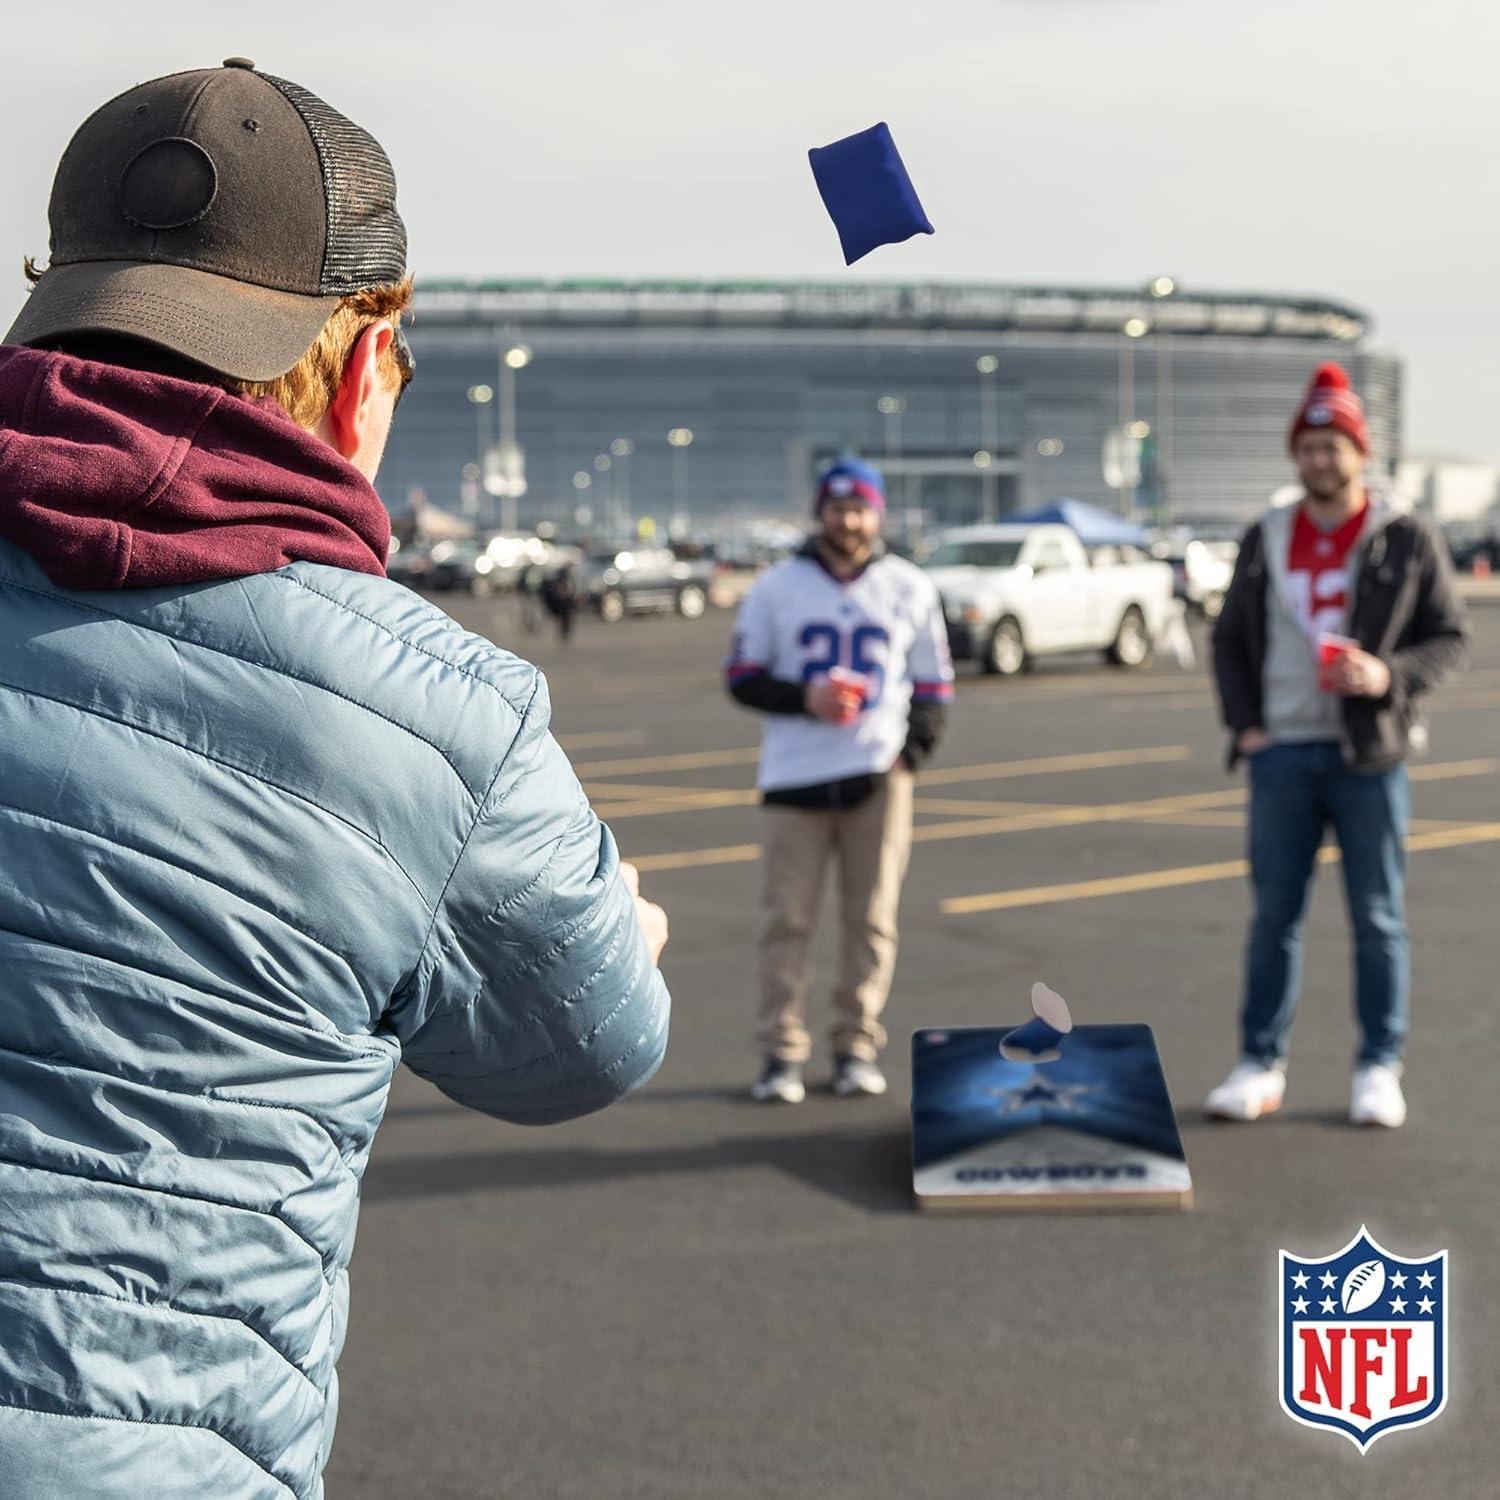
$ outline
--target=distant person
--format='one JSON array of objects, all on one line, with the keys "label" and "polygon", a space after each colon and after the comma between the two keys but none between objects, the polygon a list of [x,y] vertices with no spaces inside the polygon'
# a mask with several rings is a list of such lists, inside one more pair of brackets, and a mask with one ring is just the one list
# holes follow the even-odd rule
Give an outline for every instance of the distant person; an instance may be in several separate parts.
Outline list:
[{"label": "distant person", "polygon": [[549,732],[549,695],[537,669],[479,640],[384,575],[390,520],[372,485],[412,361],[398,326],[411,294],[393,173],[378,142],[304,89],[237,60],[135,86],[91,115],[66,149],[51,196],[52,254],[0,351],[0,966],[0,1494],[11,1500],[316,1497],[333,1437],[360,1185],[399,1062],[462,1104],[519,1124],[542,1125],[602,1108],[648,1079],[664,1054],[670,1001],[656,962],[667,935]]},{"label": "distant person", "polygon": [[1329,826],[1337,837],[1355,944],[1355,1004],[1360,1034],[1349,1115],[1354,1124],[1399,1127],[1407,1114],[1400,1073],[1408,1026],[1410,959],[1404,900],[1404,846],[1410,808],[1405,758],[1420,726],[1419,700],[1461,664],[1469,634],[1444,547],[1427,524],[1371,493],[1364,484],[1370,445],[1364,408],[1341,367],[1326,364],[1317,371],[1293,422],[1289,442],[1304,493],[1297,503],[1271,510],[1246,533],[1212,643],[1223,719],[1233,735],[1229,764],[1248,759],[1250,782],[1248,842],[1254,910],[1245,963],[1240,1062],[1207,1100],[1207,1113],[1224,1119],[1253,1120],[1283,1103],[1288,1040],[1299,994],[1303,921],[1318,849]]},{"label": "distant person", "polygon": [[531,563],[522,568],[517,590],[519,597],[522,627],[525,634],[534,635],[543,628],[543,604],[542,597],[545,586],[546,572],[543,564]]},{"label": "distant person", "polygon": [[763,574],[742,603],[727,672],[730,691],[739,702],[766,715],[758,779],[764,802],[764,929],[761,944],[760,1038],[765,1060],[751,1091],[757,1101],[801,1102],[811,1041],[806,1024],[810,942],[828,864],[838,868],[841,943],[832,1038],[834,1092],[841,1096],[883,1094],[887,1083],[877,1061],[887,1039],[880,1018],[889,994],[897,952],[897,913],[912,837],[913,772],[936,749],[953,681],[941,603],[930,579],[915,565],[886,553],[879,538],[886,504],[882,475],[870,464],[845,459],[823,473],[816,494],[817,529],[799,553]]},{"label": "distant person", "polygon": [[557,623],[560,642],[566,644],[571,641],[575,620],[580,603],[577,574],[573,564],[567,563],[555,571],[547,581],[544,596],[548,608]]}]

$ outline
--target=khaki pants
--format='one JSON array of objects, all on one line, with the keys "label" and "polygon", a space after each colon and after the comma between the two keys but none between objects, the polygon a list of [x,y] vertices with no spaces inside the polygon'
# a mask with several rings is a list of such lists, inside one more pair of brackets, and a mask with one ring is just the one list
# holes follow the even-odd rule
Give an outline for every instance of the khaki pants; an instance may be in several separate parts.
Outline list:
[{"label": "khaki pants", "polygon": [[765,835],[760,1035],[766,1055],[800,1063],[809,1057],[812,1043],[806,1025],[809,950],[829,860],[837,863],[841,930],[839,972],[834,992],[836,1020],[832,1033],[833,1052],[874,1060],[887,1039],[879,1020],[889,993],[897,952],[897,910],[911,846],[913,782],[912,774],[897,767],[864,803],[849,810],[812,810],[773,805],[764,807]]}]

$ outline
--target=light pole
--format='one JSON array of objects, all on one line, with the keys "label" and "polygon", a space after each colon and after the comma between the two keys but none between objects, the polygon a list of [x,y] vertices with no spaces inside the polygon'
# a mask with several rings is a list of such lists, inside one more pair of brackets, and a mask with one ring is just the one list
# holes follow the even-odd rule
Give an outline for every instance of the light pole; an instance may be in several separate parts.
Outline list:
[{"label": "light pole", "polygon": [[488,435],[485,408],[493,401],[494,391],[488,384],[474,384],[467,389],[467,398],[474,408],[476,423],[476,462],[483,468],[488,447]]},{"label": "light pole", "polygon": [[667,433],[667,441],[672,448],[673,524],[685,526],[688,516],[686,496],[686,466],[687,450],[694,441],[694,432],[688,427],[675,427]]},{"label": "light pole", "polygon": [[474,384],[467,389],[467,398],[474,409],[475,418],[476,460],[474,513],[478,513],[478,487],[477,482],[484,471],[488,446],[488,423],[486,419],[486,409],[495,396],[493,390],[488,384]]},{"label": "light pole", "polygon": [[[995,376],[999,365],[999,359],[990,353],[976,359],[976,366],[979,376],[981,451],[994,455],[998,440],[998,417]],[[981,466],[981,519],[987,523],[996,520],[998,509],[998,478],[989,464]]]},{"label": "light pole", "polygon": [[513,534],[518,528],[518,500],[526,491],[523,460],[516,438],[516,373],[531,363],[533,355],[530,347],[520,342],[511,344],[502,351],[499,363],[499,444],[503,483],[502,529]]},{"label": "light pole", "polygon": [[[884,420],[884,444],[887,456],[899,465],[902,449],[902,415],[907,408],[906,398],[895,395],[882,395],[877,402],[877,409]],[[903,504],[905,503],[906,490],[903,476],[900,485]],[[894,482],[891,489],[897,488]],[[897,479],[893,473],[892,480]]]},{"label": "light pole", "polygon": [[1126,443],[1133,440],[1130,430],[1134,421],[1134,344],[1149,332],[1149,323],[1139,316],[1127,319],[1123,326],[1120,347],[1119,398],[1119,423],[1122,463],[1121,514],[1128,518],[1132,515],[1139,468],[1133,454],[1125,450]]},{"label": "light pole", "polygon": [[588,471],[580,470],[574,473],[572,481],[575,492],[575,506],[573,514],[574,524],[580,528],[590,526],[593,520],[592,507],[585,503],[587,494],[592,484],[592,476]]},{"label": "light pole", "polygon": [[[1157,505],[1157,525],[1164,527],[1170,526],[1170,498],[1169,489],[1172,477],[1173,401],[1172,345],[1165,319],[1158,315],[1153,339],[1156,367],[1156,424],[1155,469]],[[1162,303],[1178,291],[1175,280],[1168,276],[1158,276],[1152,280],[1148,289],[1152,297]]]},{"label": "light pole", "polygon": [[481,470],[479,465],[471,461],[465,464],[461,472],[460,499],[461,510],[464,516],[470,518],[477,518],[479,503]]},{"label": "light pole", "polygon": [[984,496],[984,520],[988,521],[993,519],[989,497],[990,486],[994,476],[994,454],[989,449],[980,449],[973,454],[973,463],[979,475],[982,495]]},{"label": "light pole", "polygon": [[603,486],[605,482],[604,476],[610,475],[609,488],[601,490],[598,503],[613,532],[619,533],[619,519],[617,505],[615,500],[611,456],[607,453],[602,452],[594,456],[593,465],[596,475],[596,485]]},{"label": "light pole", "polygon": [[615,461],[615,493],[622,519],[633,532],[633,517],[630,510],[629,461],[634,452],[635,446],[632,440],[622,436],[614,439],[610,445],[610,452]]}]

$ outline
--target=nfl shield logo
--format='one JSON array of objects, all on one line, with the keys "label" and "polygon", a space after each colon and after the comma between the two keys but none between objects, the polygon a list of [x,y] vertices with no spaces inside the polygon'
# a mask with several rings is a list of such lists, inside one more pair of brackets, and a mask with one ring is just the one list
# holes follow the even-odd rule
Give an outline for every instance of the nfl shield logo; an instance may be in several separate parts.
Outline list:
[{"label": "nfl shield logo", "polygon": [[1331,1256],[1310,1259],[1282,1250],[1279,1256],[1280,1354],[1280,1399],[1283,1409],[1298,1423],[1340,1431],[1364,1453],[1384,1433],[1429,1422],[1443,1410],[1447,1395],[1447,1250],[1414,1260],[1385,1251],[1364,1227],[1348,1245]]}]

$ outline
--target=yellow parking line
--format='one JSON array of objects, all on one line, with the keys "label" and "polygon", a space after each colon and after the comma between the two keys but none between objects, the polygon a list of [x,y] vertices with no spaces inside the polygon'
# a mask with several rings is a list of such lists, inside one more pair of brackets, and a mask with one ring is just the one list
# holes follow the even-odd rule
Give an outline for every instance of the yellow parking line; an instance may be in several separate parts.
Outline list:
[{"label": "yellow parking line", "polygon": [[641,783],[627,781],[613,782],[600,782],[589,780],[583,784],[592,802],[598,803],[609,800],[632,801],[652,800],[666,802],[673,802],[709,793],[733,791],[737,793],[750,789],[677,784]]},{"label": "yellow parking line", "polygon": [[[1192,756],[1187,746],[1159,746],[1136,751],[1103,752],[939,768],[923,772],[922,787],[968,781],[985,781],[1103,769],[1129,765],[1179,762]],[[601,818],[646,817],[706,808],[754,805],[760,798],[755,790],[741,789],[642,786],[637,788],[627,781],[588,781],[587,788]],[[674,769],[685,770],[753,763],[758,759],[758,749],[697,752],[656,758],[593,763],[574,767],[581,779],[596,776],[615,777]]]},{"label": "yellow parking line", "polygon": [[571,752],[587,749],[600,749],[644,744],[648,738],[646,730],[634,729],[630,730],[592,732],[558,736],[558,741],[564,750]]},{"label": "yellow parking line", "polygon": [[1410,766],[1407,771],[1409,779],[1415,781],[1430,781],[1474,777],[1492,774],[1500,769],[1500,758],[1486,758],[1464,761],[1429,763]]},{"label": "yellow parking line", "polygon": [[1407,839],[1407,851],[1419,852],[1457,847],[1500,839],[1500,823],[1466,825],[1417,835]]},{"label": "yellow parking line", "polygon": [[[1195,866],[1179,867],[1087,881],[1026,888],[944,900],[939,909],[946,915],[966,915],[1144,892],[1244,877],[1250,871],[1247,862],[1242,859]],[[1408,852],[1421,852],[1500,840],[1500,823],[1473,824],[1414,836],[1407,840]],[[1339,849],[1326,845],[1317,852],[1319,863],[1330,864],[1340,860]]]},{"label": "yellow parking line", "polygon": [[642,872],[660,871],[756,861],[763,851],[757,843],[667,854],[632,857],[631,862]]},{"label": "yellow parking line", "polygon": [[1187,811],[1175,814],[1144,815],[1132,820],[1154,825],[1192,827],[1197,828],[1243,828],[1246,815],[1241,811]]},{"label": "yellow parking line", "polygon": [[[940,842],[969,837],[1058,826],[1144,818],[1185,809],[1217,806],[1232,798],[1244,796],[1242,788],[1229,791],[1191,794],[1109,806],[1069,805],[993,818],[975,818],[918,826],[912,835],[916,843]],[[761,848],[757,843],[644,856],[634,861],[641,869],[666,870],[752,861],[760,856]]]},{"label": "yellow parking line", "polygon": [[580,779],[592,776],[625,776],[670,770],[698,769],[721,766],[757,764],[760,753],[758,746],[734,749],[697,752],[622,760],[610,760],[577,765],[572,769]]},{"label": "yellow parking line", "polygon": [[[1245,813],[1241,811],[1202,811],[1173,814],[1143,815],[1131,820],[1156,825],[1208,828],[1243,828],[1245,824]],[[1415,832],[1433,831],[1471,825],[1465,820],[1437,819],[1412,819],[1408,827]]]},{"label": "yellow parking line", "polygon": [[[967,817],[916,826],[913,842],[926,843],[1112,822],[1166,823],[1198,814],[1218,812],[1244,804],[1247,794],[1243,784],[1224,789],[1110,804],[1022,804],[994,803],[1001,811],[993,817],[983,802],[963,802]],[[603,805],[597,810],[603,819],[640,817],[757,803],[760,794],[747,790],[684,792],[676,801],[654,795],[665,789],[655,788],[647,798]],[[650,868],[660,871],[753,861],[760,856],[759,844],[743,844],[650,855]],[[1006,774],[1043,774],[1052,769],[1094,769],[1101,757],[1075,756],[949,769],[953,778],[1000,779]],[[1488,775],[1500,767],[1500,758],[1419,765],[1410,769],[1412,780],[1435,781]],[[921,784],[928,785],[940,772],[924,772]],[[689,795],[706,799],[690,803]]]},{"label": "yellow parking line", "polygon": [[977,819],[927,825],[917,829],[913,838],[918,842],[942,841],[1000,833],[1123,821],[1138,821],[1165,814],[1221,807],[1244,796],[1243,788],[1226,791],[1188,794],[1115,804],[1078,804],[988,819]]},{"label": "yellow parking line", "polygon": [[1025,888],[944,900],[939,909],[946,915],[961,915],[1148,891],[1234,878],[1246,874],[1248,867],[1243,859],[1086,881]]},{"label": "yellow parking line", "polygon": [[1058,804],[976,799],[953,799],[923,796],[919,792],[914,801],[914,810],[918,812],[956,814],[991,817],[1004,814],[1051,811],[1073,804]]},{"label": "yellow parking line", "polygon": [[651,798],[614,802],[602,802],[595,805],[595,812],[600,819],[607,822],[643,817],[660,816],[665,814],[754,805],[760,802],[760,794],[754,790],[734,790],[714,791],[710,790],[674,798]]},{"label": "yellow parking line", "polygon": [[927,769],[921,773],[920,786],[925,787],[957,784],[967,781],[997,780],[1025,776],[1068,773],[1078,771],[1179,762],[1191,759],[1194,753],[1190,746],[1170,745],[1143,748],[1138,750],[1049,756],[1023,760]]}]

